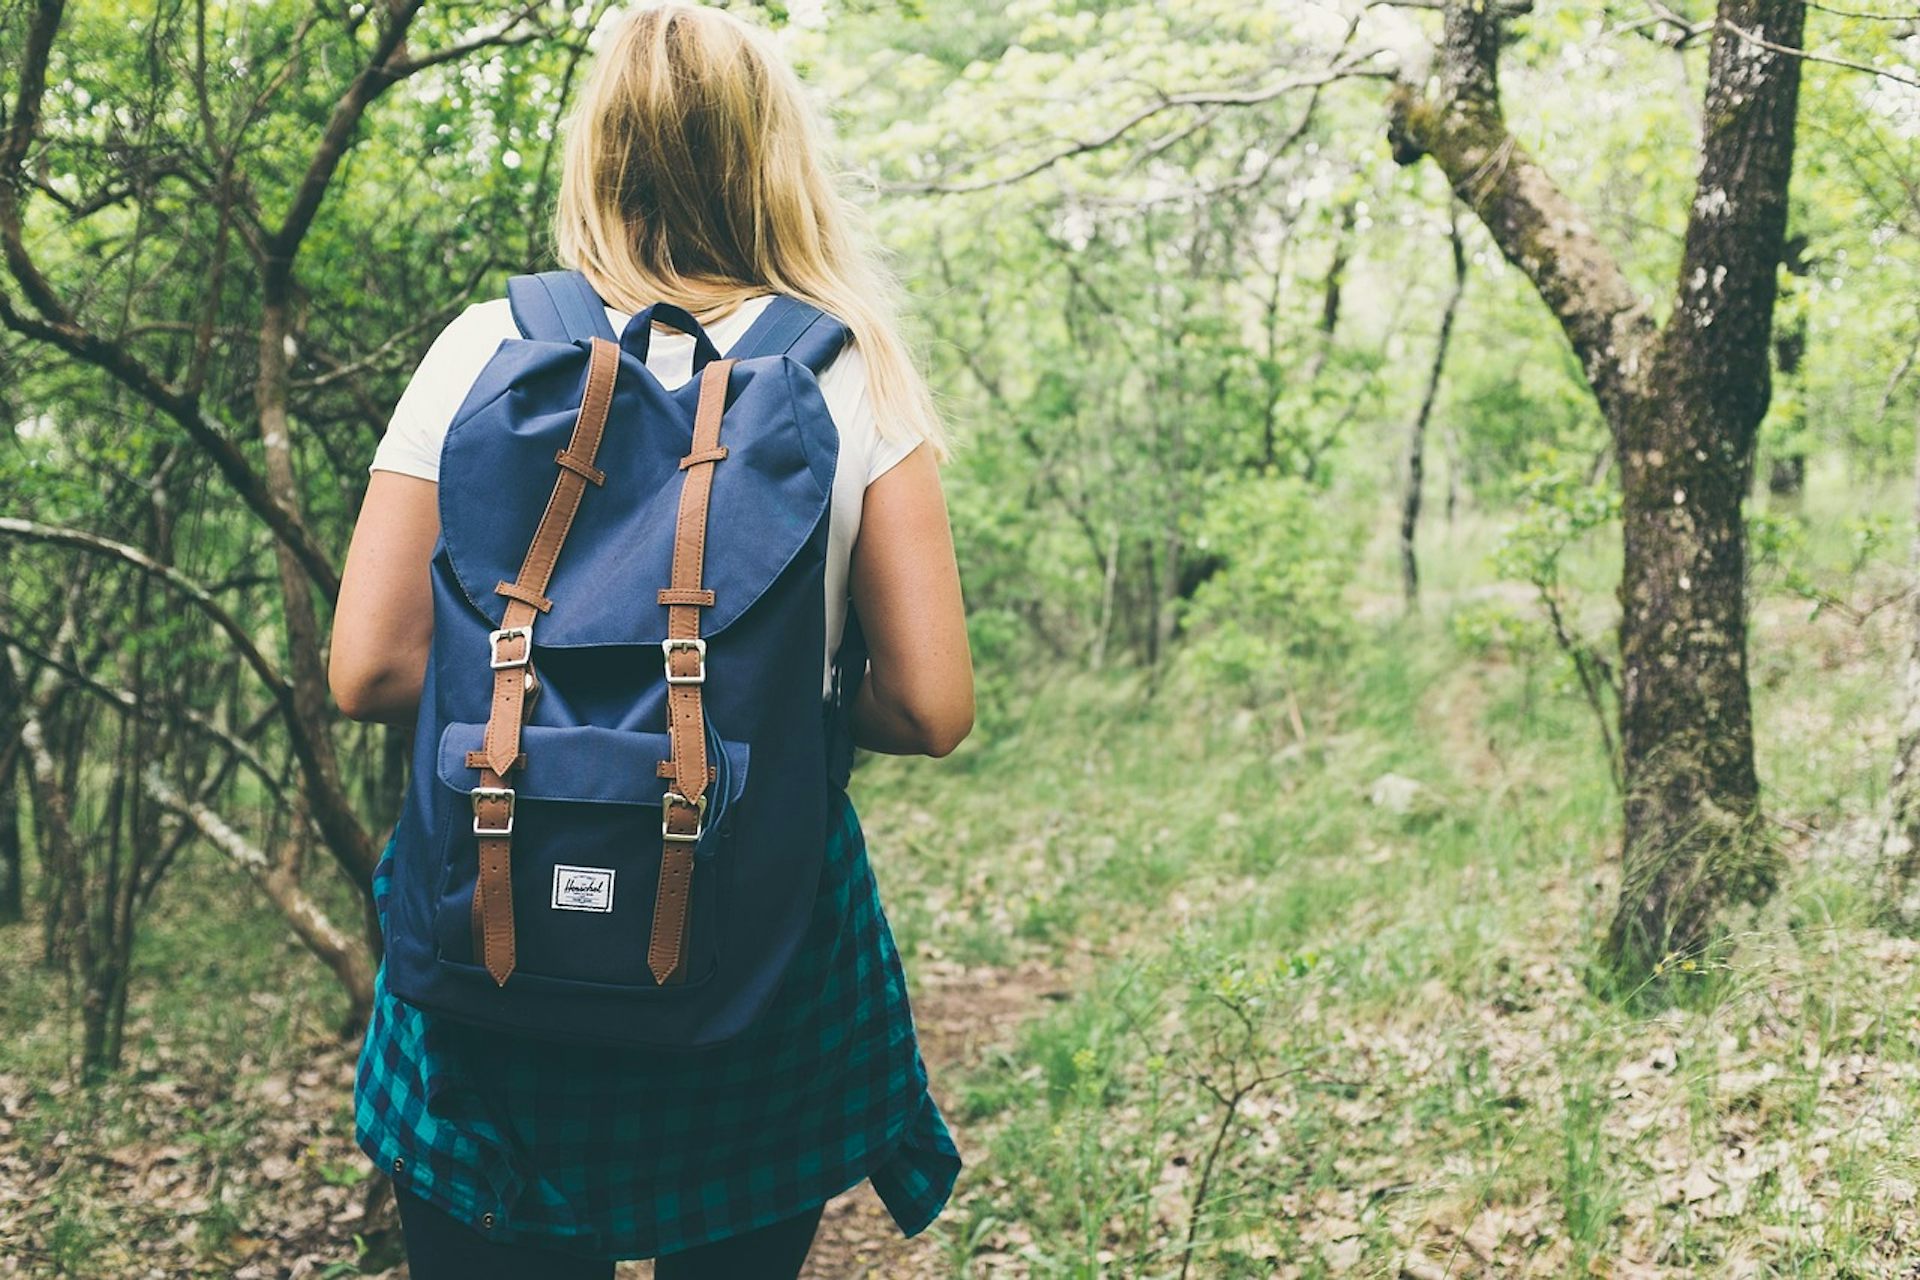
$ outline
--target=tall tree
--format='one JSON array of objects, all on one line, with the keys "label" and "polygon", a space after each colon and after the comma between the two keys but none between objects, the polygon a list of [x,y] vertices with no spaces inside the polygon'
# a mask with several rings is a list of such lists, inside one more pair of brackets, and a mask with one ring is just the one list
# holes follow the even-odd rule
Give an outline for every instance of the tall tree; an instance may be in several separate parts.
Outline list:
[{"label": "tall tree", "polygon": [[1607,938],[1611,959],[1629,979],[1651,974],[1664,956],[1708,941],[1717,905],[1770,892],[1777,866],[1760,824],[1746,656],[1746,545],[1743,504],[1750,487],[1756,432],[1770,400],[1769,346],[1793,160],[1805,7],[1801,0],[1722,0],[1712,22],[1677,29],[1681,40],[1710,37],[1697,176],[1670,318],[1660,325],[1581,211],[1510,131],[1502,109],[1497,72],[1510,21],[1531,9],[1528,0],[1445,0],[1442,36],[1427,83],[1398,85],[1392,93],[1389,136],[1402,165],[1430,156],[1560,322],[1611,431],[1622,482],[1624,565],[1621,585],[1622,741],[1625,764],[1625,862],[1621,897]]},{"label": "tall tree", "polygon": [[1419,607],[1419,577],[1416,540],[1422,506],[1427,432],[1438,393],[1467,276],[1467,259],[1456,208],[1450,208],[1448,229],[1452,264],[1452,283],[1443,308],[1435,347],[1421,401],[1409,429],[1402,499],[1400,533],[1403,597],[1409,610]]}]

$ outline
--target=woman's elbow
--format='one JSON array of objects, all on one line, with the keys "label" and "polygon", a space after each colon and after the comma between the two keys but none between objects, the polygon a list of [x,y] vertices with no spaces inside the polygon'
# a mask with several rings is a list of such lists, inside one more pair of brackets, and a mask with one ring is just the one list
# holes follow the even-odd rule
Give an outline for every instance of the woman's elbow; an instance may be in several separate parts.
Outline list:
[{"label": "woman's elbow", "polygon": [[965,719],[922,729],[920,753],[933,758],[942,758],[951,754],[970,733],[972,726],[972,718],[970,714]]},{"label": "woman's elbow", "polygon": [[357,721],[373,720],[378,716],[377,683],[360,672],[343,670],[337,661],[329,668],[329,688],[335,704],[346,718]]},{"label": "woman's elbow", "polygon": [[974,705],[970,681],[964,689],[938,683],[896,682],[889,671],[875,666],[861,688],[855,709],[856,739],[863,746],[889,754],[943,757],[951,754],[968,735],[974,723]]},{"label": "woman's elbow", "polygon": [[965,700],[909,714],[920,753],[934,759],[950,755],[969,735],[974,725],[974,705],[970,694]]},{"label": "woman's elbow", "polygon": [[373,663],[355,661],[336,650],[329,665],[328,678],[330,692],[336,705],[346,718],[357,721],[393,721],[405,712],[401,690],[406,683],[403,672]]}]

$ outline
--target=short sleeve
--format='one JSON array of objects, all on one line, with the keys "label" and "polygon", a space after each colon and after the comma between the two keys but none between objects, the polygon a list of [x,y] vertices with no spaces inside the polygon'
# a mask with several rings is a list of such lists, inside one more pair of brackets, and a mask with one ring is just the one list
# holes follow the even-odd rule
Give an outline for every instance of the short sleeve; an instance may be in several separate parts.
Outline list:
[{"label": "short sleeve", "polygon": [[870,485],[888,471],[906,459],[922,442],[915,440],[891,440],[878,435],[876,429],[874,448],[870,456],[866,483]]},{"label": "short sleeve", "polygon": [[820,373],[819,385],[833,415],[841,438],[843,459],[864,459],[864,486],[871,484],[913,452],[920,442],[913,439],[895,440],[881,436],[869,389],[866,360],[857,346],[849,345]]},{"label": "short sleeve", "polygon": [[443,329],[420,362],[396,404],[386,431],[375,450],[369,470],[384,470],[437,481],[442,444],[456,412],[502,339],[518,336],[506,300],[499,299],[471,305]]}]

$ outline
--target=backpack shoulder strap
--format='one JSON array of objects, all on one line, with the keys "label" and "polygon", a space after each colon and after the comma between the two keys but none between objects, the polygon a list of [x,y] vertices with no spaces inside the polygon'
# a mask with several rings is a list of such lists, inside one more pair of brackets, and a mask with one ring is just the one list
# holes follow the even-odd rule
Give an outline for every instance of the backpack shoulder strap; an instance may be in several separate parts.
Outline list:
[{"label": "backpack shoulder strap", "polygon": [[596,338],[618,341],[606,316],[604,304],[582,274],[576,271],[552,271],[531,275],[513,276],[508,283],[508,296],[513,317],[523,337],[542,341],[573,342]]},{"label": "backpack shoulder strap", "polygon": [[841,321],[809,303],[789,296],[776,295],[746,332],[728,349],[727,357],[740,360],[784,354],[790,355],[818,375],[851,339],[851,333]]}]

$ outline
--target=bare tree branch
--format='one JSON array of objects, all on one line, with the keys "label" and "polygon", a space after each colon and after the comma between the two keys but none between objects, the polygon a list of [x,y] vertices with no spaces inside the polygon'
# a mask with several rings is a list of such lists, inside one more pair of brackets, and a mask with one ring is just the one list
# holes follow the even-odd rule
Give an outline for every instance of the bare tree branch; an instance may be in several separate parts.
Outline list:
[{"label": "bare tree branch", "polygon": [[1755,47],[1785,56],[1862,73],[1914,88],[1920,88],[1920,79],[1892,70],[1832,55],[1817,53],[1808,49],[1772,41],[1733,22],[1722,22],[1717,24],[1743,42]]},{"label": "bare tree branch", "polygon": [[370,875],[378,856],[331,764],[332,750],[325,722],[302,714],[294,687],[256,646],[246,628],[197,582],[132,546],[90,533],[13,517],[0,517],[0,533],[47,544],[68,546],[121,561],[171,586],[217,625],[272,694],[305,778],[316,821],[332,854],[350,874],[363,880]]},{"label": "bare tree branch", "polygon": [[1302,89],[1317,89],[1338,80],[1360,78],[1392,78],[1393,71],[1366,65],[1385,51],[1376,49],[1347,57],[1318,72],[1287,78],[1261,88],[1243,91],[1199,91],[1163,95],[1098,135],[1079,141],[1029,163],[1010,175],[957,182],[893,183],[878,181],[874,184],[877,190],[894,194],[966,194],[1016,184],[1076,156],[1098,151],[1119,141],[1141,125],[1169,111],[1190,107],[1245,107],[1263,104]]},{"label": "bare tree branch", "polygon": [[253,644],[250,630],[199,584],[175,568],[158,561],[137,547],[82,530],[44,524],[16,517],[0,516],[0,533],[36,542],[70,547],[117,559],[164,583],[192,603],[225,633],[245,662],[278,698],[288,692],[287,682],[270,660]]},{"label": "bare tree branch", "polygon": [[313,221],[360,120],[373,100],[403,77],[399,55],[409,29],[425,0],[399,0],[390,6],[388,17],[369,59],[334,108],[319,143],[278,228],[271,232],[263,245],[270,287],[276,274],[290,272],[292,260]]},{"label": "bare tree branch", "polygon": [[515,30],[545,6],[545,0],[534,0],[490,31],[453,44],[429,54],[400,61],[394,68],[397,75],[404,78],[424,69],[457,60],[482,49],[520,46],[554,34],[550,29],[542,28],[520,31]]},{"label": "bare tree branch", "polygon": [[371,1007],[373,986],[371,963],[364,946],[333,923],[324,910],[305,891],[290,866],[270,858],[205,805],[184,797],[164,779],[157,767],[150,766],[141,773],[142,788],[157,802],[186,821],[219,851],[241,867],[268,896],[306,946],[339,978],[358,1010]]},{"label": "bare tree branch", "polygon": [[[57,348],[105,372],[184,429],[197,446],[202,449],[236,493],[298,560],[309,579],[330,600],[338,594],[339,579],[331,559],[293,511],[277,500],[217,420],[194,397],[166,383],[119,344],[110,341],[72,321],[61,309],[40,319],[21,311],[5,291],[0,289],[0,325]],[[11,245],[18,230],[16,225],[0,225],[0,235]]]},{"label": "bare tree branch", "polygon": [[161,707],[143,702],[127,690],[110,686],[72,664],[37,648],[0,624],[0,644],[10,647],[24,657],[63,676],[70,685],[83,689],[125,714],[134,715],[155,723],[184,723],[203,736],[223,746],[251,771],[270,794],[284,807],[290,807],[290,802],[276,774],[251,744],[191,708],[175,706]]},{"label": "bare tree branch", "polygon": [[1565,331],[1604,413],[1614,421],[1634,396],[1658,332],[1650,312],[1584,214],[1509,131],[1500,102],[1497,79],[1498,17],[1487,5],[1452,4],[1447,7],[1437,91],[1429,95],[1406,83],[1396,87],[1390,101],[1389,137],[1397,163],[1409,164],[1431,154],[1458,196],[1486,226],[1505,257],[1527,276]]}]

